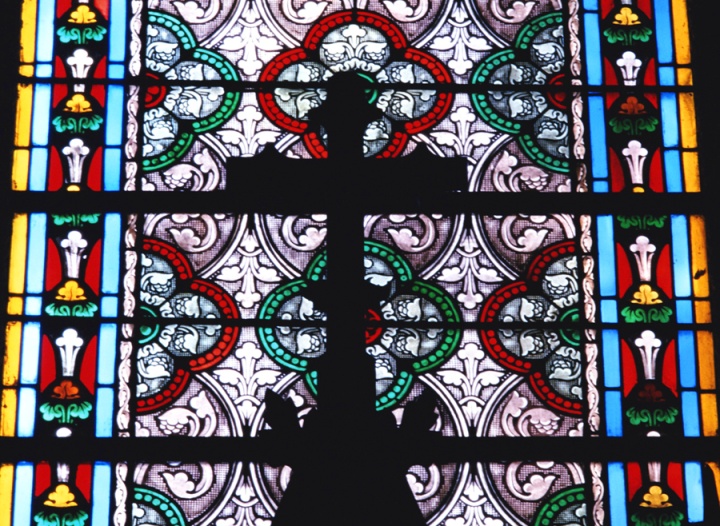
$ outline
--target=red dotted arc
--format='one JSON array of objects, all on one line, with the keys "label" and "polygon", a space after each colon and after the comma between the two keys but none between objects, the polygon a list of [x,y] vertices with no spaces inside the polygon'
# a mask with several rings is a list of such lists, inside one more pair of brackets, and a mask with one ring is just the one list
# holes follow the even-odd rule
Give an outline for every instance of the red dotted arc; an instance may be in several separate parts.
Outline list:
[{"label": "red dotted arc", "polygon": [[359,24],[368,25],[378,29],[389,37],[392,46],[396,49],[402,49],[407,47],[407,41],[399,27],[386,18],[375,13],[364,11],[345,11],[332,14],[318,21],[308,33],[303,43],[303,47],[310,50],[316,50],[324,37],[335,28],[341,25],[355,22]]},{"label": "red dotted arc", "polygon": [[[137,412],[145,412],[154,411],[169,404],[183,393],[188,384],[192,374],[209,368],[217,364],[230,354],[239,336],[239,328],[235,326],[227,326],[222,328],[222,333],[216,344],[201,355],[190,359],[186,358],[175,357],[175,364],[184,364],[190,371],[186,371],[183,367],[178,367],[168,385],[160,392],[149,398],[137,400]],[[239,312],[232,298],[221,288],[214,284],[201,279],[193,278],[192,268],[188,260],[173,246],[160,240],[148,239],[143,242],[142,248],[146,252],[155,253],[164,258],[173,268],[177,274],[180,281],[185,283],[178,283],[178,288],[187,288],[196,293],[201,294],[214,303],[221,313],[223,318],[232,320],[239,319]]]},{"label": "red dotted arc", "polygon": [[[484,347],[492,358],[507,368],[513,371],[529,377],[529,383],[534,392],[547,404],[557,410],[570,415],[582,415],[583,407],[581,403],[568,399],[555,391],[545,378],[544,369],[545,361],[536,361],[526,360],[506,350],[494,329],[481,329],[480,334]],[[528,282],[538,283],[549,266],[559,258],[576,253],[575,242],[568,241],[549,246],[535,258],[528,269],[525,280],[512,283],[498,289],[489,297],[480,315],[480,320],[484,322],[496,322],[501,309],[509,301],[528,292]]]}]

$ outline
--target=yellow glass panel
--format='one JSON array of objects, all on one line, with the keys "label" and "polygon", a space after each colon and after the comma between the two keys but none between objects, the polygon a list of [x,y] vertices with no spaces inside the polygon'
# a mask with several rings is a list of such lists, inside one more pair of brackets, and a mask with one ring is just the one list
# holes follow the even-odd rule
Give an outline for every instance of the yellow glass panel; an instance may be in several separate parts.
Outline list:
[{"label": "yellow glass panel", "polygon": [[707,257],[705,224],[703,216],[693,215],[690,218],[690,233],[692,256],[692,261],[691,265],[693,278],[693,290],[696,297],[705,298],[709,296],[709,283]]},{"label": "yellow glass panel", "polygon": [[11,522],[13,485],[14,473],[14,466],[9,464],[2,464],[0,467],[0,526],[10,526]]},{"label": "yellow glass panel", "polygon": [[22,335],[22,324],[19,322],[9,322],[6,328],[6,346],[3,363],[3,386],[13,386],[17,385],[19,377],[20,355],[20,346]]},{"label": "yellow glass panel", "polygon": [[21,65],[19,68],[19,74],[22,76],[28,77],[32,77],[34,73],[34,66],[28,65]]},{"label": "yellow glass panel", "polygon": [[690,50],[688,28],[688,23],[687,6],[685,0],[674,0],[671,2],[673,13],[674,30],[676,58],[679,64],[690,64]]},{"label": "yellow glass panel", "polygon": [[700,388],[704,390],[713,390],[716,388],[715,369],[715,361],[713,340],[712,333],[708,331],[699,331],[696,336],[697,338],[698,362],[699,366],[698,371]]},{"label": "yellow glass panel", "polygon": [[0,398],[0,436],[9,437],[15,436],[15,430],[17,407],[17,393],[15,389],[4,389]]},{"label": "yellow glass panel", "polygon": [[19,297],[10,297],[8,300],[8,314],[13,315],[22,315],[23,311],[23,299]]},{"label": "yellow glass panel", "polygon": [[26,85],[20,85],[18,88],[18,95],[16,121],[16,145],[22,147],[28,147],[30,144],[30,135],[33,95],[33,90],[32,86]]},{"label": "yellow glass panel", "polygon": [[20,39],[21,50],[20,51],[20,62],[34,62],[35,58],[35,46],[37,27],[37,0],[24,0],[21,13],[22,25]]},{"label": "yellow glass panel", "polygon": [[12,175],[12,189],[19,191],[26,191],[28,186],[29,166],[30,155],[28,150],[16,150],[14,153]]},{"label": "yellow glass panel", "polygon": [[716,395],[712,394],[701,394],[701,406],[703,425],[703,436],[716,436],[718,431],[718,408]]},{"label": "yellow glass panel", "polygon": [[699,192],[700,190],[699,165],[697,152],[683,152],[683,164],[685,184],[685,188],[686,192]]},{"label": "yellow glass panel", "polygon": [[22,294],[24,290],[27,249],[28,221],[28,214],[16,214],[13,221],[12,230],[10,261],[8,292],[12,294]]},{"label": "yellow glass panel", "polygon": [[678,84],[681,86],[693,86],[693,79],[692,70],[689,68],[677,68],[677,74]]},{"label": "yellow glass panel", "polygon": [[711,311],[710,302],[706,301],[695,301],[695,319],[696,323],[710,323],[712,320],[712,316]]},{"label": "yellow glass panel", "polygon": [[697,132],[695,111],[694,96],[692,93],[679,93],[679,99],[680,117],[681,125],[682,147],[687,148],[697,148]]}]

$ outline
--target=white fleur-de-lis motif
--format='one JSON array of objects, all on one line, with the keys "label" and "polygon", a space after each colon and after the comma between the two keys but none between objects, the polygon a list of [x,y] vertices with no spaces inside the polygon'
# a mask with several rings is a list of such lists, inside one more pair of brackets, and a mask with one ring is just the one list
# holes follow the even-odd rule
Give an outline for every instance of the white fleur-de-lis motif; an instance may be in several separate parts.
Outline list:
[{"label": "white fleur-de-lis motif", "polygon": [[656,483],[661,482],[661,462],[648,462],[648,475],[651,482]]},{"label": "white fleur-de-lis motif", "polygon": [[655,379],[656,361],[659,350],[662,343],[660,339],[656,337],[655,333],[650,330],[646,330],[641,333],[639,338],[635,339],[634,343],[638,348],[642,357],[643,371],[644,375],[647,380]]},{"label": "white fleur-de-lis motif", "polygon": [[58,463],[56,467],[56,471],[57,477],[59,483],[65,483],[69,482],[70,476],[70,469],[68,464],[62,463]]},{"label": "white fleur-de-lis motif", "polygon": [[77,79],[83,79],[87,78],[90,69],[94,63],[93,59],[85,49],[77,49],[66,61],[70,68],[73,77]]},{"label": "white fleur-de-lis motif", "polygon": [[80,264],[82,260],[84,252],[88,245],[88,241],[83,238],[81,231],[74,230],[69,232],[66,238],[61,241],[60,245],[64,252],[66,264],[67,278],[80,278]]},{"label": "white fleur-de-lis motif", "polygon": [[656,250],[656,246],[650,242],[649,238],[641,235],[637,237],[635,243],[629,246],[630,251],[633,252],[638,268],[640,280],[646,282],[652,281],[652,258]]},{"label": "white fleur-de-lis motif", "polygon": [[86,146],[82,139],[75,138],[70,141],[68,145],[62,149],[62,153],[66,156],[69,168],[68,183],[73,184],[80,184],[82,177],[82,168],[85,160],[91,150]]},{"label": "white fleur-de-lis motif", "polygon": [[637,83],[637,77],[642,65],[642,60],[638,59],[635,53],[631,51],[625,51],[620,59],[616,61],[617,66],[620,68],[624,84],[627,86],[635,86]]},{"label": "white fleur-de-lis motif", "polygon": [[643,185],[643,167],[649,152],[638,140],[631,140],[628,144],[627,148],[623,149],[622,153],[625,158],[630,170],[631,181],[633,185]]},{"label": "white fleur-de-lis motif", "polygon": [[74,329],[69,328],[63,331],[62,336],[58,337],[55,342],[58,347],[60,354],[62,369],[62,375],[66,377],[74,376],[76,358],[84,342],[82,338],[79,337],[78,332]]}]

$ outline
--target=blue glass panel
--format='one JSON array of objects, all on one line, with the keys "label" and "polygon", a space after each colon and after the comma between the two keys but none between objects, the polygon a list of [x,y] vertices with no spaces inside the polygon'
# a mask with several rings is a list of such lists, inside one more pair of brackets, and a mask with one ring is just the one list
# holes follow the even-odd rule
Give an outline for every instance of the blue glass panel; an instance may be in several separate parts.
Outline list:
[{"label": "blue glass panel", "polygon": [[663,143],[666,148],[674,148],[678,147],[679,143],[678,114],[677,101],[677,95],[673,93],[661,93],[660,98],[660,106],[662,122]]},{"label": "blue glass panel", "polygon": [[34,473],[33,464],[26,462],[19,462],[15,469],[15,482],[13,500],[13,526],[32,526],[31,516],[32,512],[33,484]]},{"label": "blue glass panel", "polygon": [[588,13],[584,15],[586,66],[588,84],[594,86],[602,84],[602,60],[600,52],[600,36],[599,15]]},{"label": "blue glass panel", "polygon": [[676,300],[677,321],[678,323],[689,324],[693,322],[693,306],[691,301],[687,300]]},{"label": "blue glass panel", "polygon": [[618,317],[617,302],[614,300],[601,300],[600,304],[601,306],[601,320],[606,323],[618,323]]},{"label": "blue glass panel", "polygon": [[96,436],[100,438],[107,438],[112,437],[113,421],[113,404],[114,394],[112,388],[100,387],[97,391],[96,422]]},{"label": "blue glass panel", "polygon": [[92,506],[91,522],[92,526],[108,526],[110,515],[110,498],[112,494],[111,485],[111,467],[109,463],[101,462],[94,463],[93,475]]},{"label": "blue glass panel", "polygon": [[44,287],[46,239],[46,231],[47,215],[40,213],[32,213],[30,217],[27,260],[27,277],[26,292],[29,294],[42,294]]},{"label": "blue glass panel", "polygon": [[602,333],[603,355],[603,365],[605,386],[609,388],[619,388],[621,385],[621,374],[620,353],[618,332],[614,330],[604,330]]},{"label": "blue glass panel", "polygon": [[106,296],[101,299],[101,317],[113,317],[117,316],[118,310],[118,298],[114,296]]},{"label": "blue glass panel", "polygon": [[674,292],[677,297],[689,297],[692,290],[688,235],[687,217],[682,215],[671,215],[671,222],[672,244],[673,266]]},{"label": "blue glass panel", "polygon": [[35,75],[39,78],[48,78],[52,77],[53,70],[51,64],[38,64],[35,69]]},{"label": "blue glass panel", "polygon": [[111,62],[121,62],[125,60],[126,38],[126,29],[127,23],[126,19],[127,13],[127,2],[124,0],[112,0],[110,5],[109,20],[109,48],[108,57]]},{"label": "blue glass panel", "polygon": [[55,32],[54,29],[55,7],[55,0],[38,0],[37,46],[36,57],[39,62],[52,62],[53,58],[53,48]]},{"label": "blue glass panel", "polygon": [[39,361],[41,340],[41,331],[40,324],[36,322],[30,322],[25,324],[23,328],[22,351],[20,378],[21,384],[38,384]]},{"label": "blue glass panel", "polygon": [[103,260],[102,283],[101,291],[105,294],[116,294],[118,291],[120,275],[120,260],[121,216],[116,213],[110,213],[105,215],[103,246]]},{"label": "blue glass panel", "polygon": [[704,506],[701,463],[696,462],[689,462],[685,464],[685,486],[688,515],[688,522],[693,523],[704,521]]},{"label": "blue glass panel", "polygon": [[42,298],[38,296],[28,296],[25,300],[25,314],[29,316],[37,316],[42,315]]},{"label": "blue glass panel", "polygon": [[48,152],[46,148],[32,148],[31,153],[29,181],[29,189],[32,191],[45,191],[46,187],[48,163]]},{"label": "blue glass panel", "polygon": [[598,0],[584,0],[583,5],[583,6],[585,10],[597,11],[598,9]]},{"label": "blue glass panel", "polygon": [[700,431],[698,407],[698,397],[696,392],[683,392],[681,395],[683,425],[685,436],[690,437],[696,437],[700,436]]},{"label": "blue glass panel", "polygon": [[119,148],[107,148],[104,153],[104,167],[103,182],[105,191],[120,191],[120,180],[122,156]]},{"label": "blue glass panel", "polygon": [[107,115],[106,126],[106,146],[120,146],[122,143],[123,117],[124,116],[123,109],[124,92],[122,86],[112,85],[108,86],[107,97],[107,107],[106,111]]},{"label": "blue glass panel", "polygon": [[668,150],[664,152],[665,175],[665,179],[667,191],[671,193],[679,193],[683,191],[682,180],[682,173],[680,155],[677,150]]},{"label": "blue glass panel", "polygon": [[619,437],[623,436],[622,421],[622,414],[621,393],[617,391],[609,391],[605,393],[605,405],[606,427],[606,432],[609,437]]},{"label": "blue glass panel", "polygon": [[627,526],[626,493],[624,467],[622,463],[617,463],[613,462],[608,464],[608,482],[609,504],[610,523],[614,526]]},{"label": "blue glass panel", "polygon": [[31,140],[33,146],[44,146],[48,145],[49,131],[49,120],[51,101],[51,86],[47,84],[40,84],[35,86],[33,98],[33,110],[32,121]]},{"label": "blue glass panel", "polygon": [[115,367],[117,332],[116,324],[101,324],[99,332],[98,353],[98,361],[97,382],[101,385],[109,385],[113,384],[115,377]]},{"label": "blue glass panel", "polygon": [[108,67],[108,79],[123,79],[125,74],[125,70],[124,66],[117,64],[110,64]]},{"label": "blue glass panel", "polygon": [[679,331],[678,338],[679,372],[681,388],[692,388],[696,387],[697,382],[695,358],[695,348],[694,333],[690,331]]},{"label": "blue glass panel", "polygon": [[19,388],[18,410],[17,425],[17,437],[32,437],[34,432],[36,405],[36,392],[34,388]]},{"label": "blue glass panel", "polygon": [[616,293],[616,277],[615,266],[613,216],[597,216],[598,246],[598,269],[600,292],[602,296],[614,296]]},{"label": "blue glass panel", "polygon": [[593,191],[596,193],[605,193],[609,192],[609,186],[607,182],[605,181],[595,181],[593,184]]},{"label": "blue glass panel", "polygon": [[592,155],[592,163],[593,179],[605,179],[608,175],[608,167],[606,155],[606,140],[604,103],[602,97],[598,96],[590,96],[588,100],[588,108],[590,120],[590,139]]},{"label": "blue glass panel", "polygon": [[654,0],[654,6],[655,22],[656,26],[655,28],[658,51],[657,59],[661,64],[665,63],[669,63],[673,61],[673,36],[671,18],[670,4],[669,0]]},{"label": "blue glass panel", "polygon": [[674,68],[670,67],[658,67],[660,85],[667,86],[675,86],[675,72]]}]

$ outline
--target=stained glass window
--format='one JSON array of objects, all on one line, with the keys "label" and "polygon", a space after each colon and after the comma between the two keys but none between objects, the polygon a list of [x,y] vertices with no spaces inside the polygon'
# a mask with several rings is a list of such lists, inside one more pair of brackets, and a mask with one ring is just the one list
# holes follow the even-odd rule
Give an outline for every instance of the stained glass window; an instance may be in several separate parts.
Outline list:
[{"label": "stained glass window", "polygon": [[6,145],[2,315],[5,332],[0,414],[0,526],[260,526],[334,522],[447,526],[677,526],[718,521],[717,400],[713,290],[713,177],[697,130],[714,126],[696,107],[694,78],[707,76],[689,42],[703,12],[689,19],[686,0],[342,0],[17,0],[7,13]]}]

